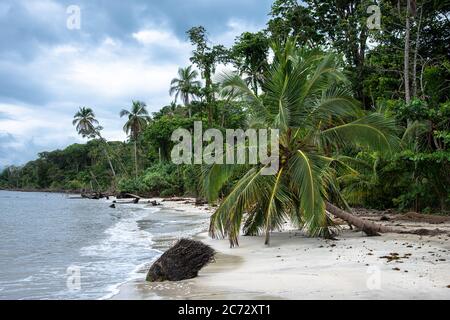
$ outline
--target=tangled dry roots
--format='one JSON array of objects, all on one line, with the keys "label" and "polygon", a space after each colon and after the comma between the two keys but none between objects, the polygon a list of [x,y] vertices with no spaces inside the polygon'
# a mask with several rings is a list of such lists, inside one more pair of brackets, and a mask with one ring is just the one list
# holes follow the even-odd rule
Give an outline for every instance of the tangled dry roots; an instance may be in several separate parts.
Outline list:
[{"label": "tangled dry roots", "polygon": [[215,251],[209,246],[201,242],[187,239],[180,239],[173,247],[168,250],[153,264],[148,272],[146,280],[151,282],[174,281],[178,281],[195,278],[200,270],[205,266],[214,260]]}]

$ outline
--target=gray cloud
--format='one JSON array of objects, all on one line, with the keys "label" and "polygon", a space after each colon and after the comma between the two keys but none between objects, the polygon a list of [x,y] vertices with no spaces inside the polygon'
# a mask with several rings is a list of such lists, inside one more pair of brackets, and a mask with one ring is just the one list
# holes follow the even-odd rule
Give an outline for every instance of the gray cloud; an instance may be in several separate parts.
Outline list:
[{"label": "gray cloud", "polygon": [[[168,94],[169,80],[176,75],[177,67],[189,64],[189,54],[192,49],[186,39],[186,30],[193,26],[204,25],[213,40],[228,44],[242,31],[264,27],[272,0],[188,0],[132,0],[128,1],[110,0],[1,0],[0,5],[0,94],[0,166],[23,163],[34,158],[38,152],[62,147],[66,144],[80,141],[74,132],[71,123],[71,117],[79,106],[92,106],[105,129],[105,135],[110,139],[125,140],[121,120],[117,116],[120,109],[128,106],[133,98],[146,101],[151,111],[155,111],[172,100]],[[66,25],[66,8],[73,4],[81,6],[82,30],[67,30]]]}]

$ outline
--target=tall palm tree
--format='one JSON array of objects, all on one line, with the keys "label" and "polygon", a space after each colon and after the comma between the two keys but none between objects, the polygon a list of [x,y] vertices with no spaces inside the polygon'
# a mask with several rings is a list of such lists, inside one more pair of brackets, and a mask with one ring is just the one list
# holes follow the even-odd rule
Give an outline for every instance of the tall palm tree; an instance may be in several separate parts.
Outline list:
[{"label": "tall palm tree", "polygon": [[74,114],[73,124],[76,128],[77,131],[83,138],[94,139],[98,137],[104,145],[104,152],[106,156],[109,165],[114,178],[116,177],[116,173],[112,163],[107,149],[106,148],[107,144],[106,140],[102,137],[100,132],[103,128],[99,124],[92,109],[87,107],[81,107],[75,115]]},{"label": "tall palm tree", "polygon": [[120,117],[128,116],[128,119],[123,128],[125,132],[129,135],[130,139],[134,142],[135,172],[136,179],[138,175],[137,142],[139,136],[142,132],[150,120],[149,114],[146,108],[146,104],[142,102],[138,101],[133,101],[132,106],[130,111],[123,109],[120,113]]},{"label": "tall palm tree", "polygon": [[169,92],[171,96],[175,94],[175,102],[180,98],[185,106],[188,107],[189,117],[193,116],[192,115],[190,104],[191,99],[195,99],[196,96],[201,85],[200,81],[196,80],[200,74],[196,70],[192,70],[192,66],[185,68],[179,68],[178,73],[178,78],[174,78],[171,82],[171,86]]},{"label": "tall palm tree", "polygon": [[369,234],[374,235],[385,230],[351,215],[336,207],[331,202],[347,207],[345,200],[339,192],[336,181],[338,172],[344,169],[353,170],[349,165],[340,161],[338,157],[340,148],[348,145],[383,151],[393,150],[398,144],[395,122],[379,114],[366,114],[359,106],[347,88],[347,82],[334,55],[325,55],[317,51],[306,51],[295,47],[295,40],[291,39],[283,46],[274,46],[275,59],[270,67],[262,88],[264,93],[258,96],[250,89],[245,81],[235,74],[225,76],[222,82],[223,93],[247,102],[253,107],[252,120],[258,127],[279,129],[279,151],[280,167],[274,176],[261,175],[264,165],[243,166],[214,165],[203,168],[204,191],[209,201],[216,201],[224,185],[228,182],[239,178],[212,217],[210,224],[210,236],[215,237],[228,237],[232,246],[238,245],[238,238],[242,227],[245,234],[254,235],[265,233],[267,246],[270,241],[270,232],[280,227],[287,218],[296,226],[304,229],[314,236],[332,236],[335,230],[327,211],[346,220]]}]

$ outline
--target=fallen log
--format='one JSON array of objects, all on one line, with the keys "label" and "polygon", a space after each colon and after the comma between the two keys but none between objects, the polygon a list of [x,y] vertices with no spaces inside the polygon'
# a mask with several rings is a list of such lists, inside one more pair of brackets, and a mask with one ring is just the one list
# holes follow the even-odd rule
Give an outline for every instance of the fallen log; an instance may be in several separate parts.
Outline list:
[{"label": "fallen log", "polygon": [[404,230],[393,228],[377,223],[365,220],[347,212],[337,207],[332,204],[327,202],[326,205],[326,210],[333,215],[345,221],[349,224],[353,225],[365,233],[369,236],[380,236],[380,234],[385,233],[411,234],[416,235],[425,235],[432,236],[436,235],[445,234],[446,232],[442,230],[437,229],[433,230],[426,229]]},{"label": "fallen log", "polygon": [[125,195],[131,198],[140,199],[142,199],[140,196],[129,193],[126,193]]},{"label": "fallen log", "polygon": [[369,236],[380,236],[380,233],[385,233],[394,232],[394,229],[373,222],[362,219],[356,216],[346,212],[330,203],[326,203],[326,210],[333,215],[356,227],[367,234]]}]

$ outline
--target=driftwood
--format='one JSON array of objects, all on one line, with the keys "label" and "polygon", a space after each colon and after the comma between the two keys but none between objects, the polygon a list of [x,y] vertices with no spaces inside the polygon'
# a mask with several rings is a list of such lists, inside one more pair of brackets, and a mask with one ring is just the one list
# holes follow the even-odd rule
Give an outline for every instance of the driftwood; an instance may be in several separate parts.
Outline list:
[{"label": "driftwood", "polygon": [[94,200],[98,200],[104,198],[104,195],[101,193],[94,192],[92,193],[82,193],[81,196],[83,198]]},{"label": "driftwood", "polygon": [[209,204],[208,203],[208,201],[201,199],[197,198],[195,201],[195,205],[197,206],[201,206]]},{"label": "driftwood", "polygon": [[81,198],[96,200],[102,199],[105,198],[109,200],[110,194],[108,194],[100,192],[94,192],[88,193],[85,192],[81,193]]},{"label": "driftwood", "polygon": [[215,251],[209,246],[201,242],[187,239],[180,239],[173,247],[168,250],[153,264],[148,272],[146,280],[151,282],[174,281],[178,281],[195,278],[200,270],[214,260]]},{"label": "driftwood", "polygon": [[382,225],[382,224],[369,221],[363,219],[352,214],[346,212],[330,203],[326,203],[326,207],[327,211],[336,217],[341,219],[354,226],[365,233],[369,236],[379,236],[383,233],[394,233],[405,234],[424,235],[433,236],[435,235],[446,234],[446,232],[442,230],[437,229],[433,230],[425,229],[407,230],[403,230]]},{"label": "driftwood", "polygon": [[124,204],[126,203],[133,204],[137,204],[142,199],[140,196],[133,194],[121,192],[122,193],[117,194],[116,197],[118,199],[135,199],[129,202],[120,202]]},{"label": "driftwood", "polygon": [[119,199],[132,199],[130,198],[139,199],[143,199],[138,195],[137,195],[129,193],[123,192],[119,192],[121,193],[116,194],[116,198]]}]

